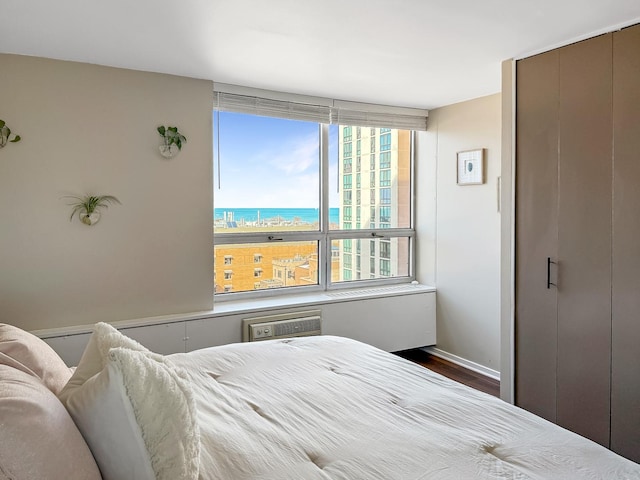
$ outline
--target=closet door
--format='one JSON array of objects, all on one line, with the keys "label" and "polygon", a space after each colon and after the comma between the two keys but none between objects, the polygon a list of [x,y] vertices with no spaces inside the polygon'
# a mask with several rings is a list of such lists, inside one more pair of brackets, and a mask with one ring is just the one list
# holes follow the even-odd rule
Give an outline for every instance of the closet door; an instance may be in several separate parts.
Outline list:
[{"label": "closet door", "polygon": [[548,263],[548,258],[553,261],[557,258],[558,210],[558,51],[553,51],[518,61],[516,76],[517,81],[516,194],[516,268],[515,385],[515,402],[519,406],[551,421],[556,422],[557,316],[557,291],[554,286],[556,273],[555,265]]},{"label": "closet door", "polygon": [[558,219],[558,314],[557,423],[605,446],[609,446],[610,410],[611,303],[612,143],[612,35],[608,34],[568,46],[560,49],[559,137],[560,141]]},{"label": "closet door", "polygon": [[640,463],[640,237],[640,54],[640,26],[634,26],[614,34],[613,87],[614,144],[615,153],[614,174],[613,258],[612,367],[611,419],[611,449],[635,461]]}]

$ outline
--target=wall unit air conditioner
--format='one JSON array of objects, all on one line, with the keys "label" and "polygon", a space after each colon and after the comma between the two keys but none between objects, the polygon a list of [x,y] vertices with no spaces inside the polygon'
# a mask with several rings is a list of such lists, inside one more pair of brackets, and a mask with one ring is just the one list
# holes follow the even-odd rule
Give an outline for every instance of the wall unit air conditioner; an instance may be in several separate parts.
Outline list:
[{"label": "wall unit air conditioner", "polygon": [[311,310],[289,313],[247,318],[243,319],[242,324],[242,341],[247,342],[304,336],[321,335],[321,310]]}]

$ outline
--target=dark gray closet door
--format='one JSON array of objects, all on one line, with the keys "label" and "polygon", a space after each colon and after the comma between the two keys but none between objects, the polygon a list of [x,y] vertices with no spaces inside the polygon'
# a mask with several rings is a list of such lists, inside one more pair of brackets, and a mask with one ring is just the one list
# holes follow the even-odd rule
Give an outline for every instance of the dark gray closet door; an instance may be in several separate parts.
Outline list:
[{"label": "dark gray closet door", "polygon": [[555,261],[557,253],[558,219],[557,213],[558,193],[558,51],[554,51],[522,60],[517,63],[517,84],[516,191],[516,310],[515,343],[516,368],[515,383],[515,401],[517,405],[554,422],[556,418],[557,291],[549,282],[555,283],[555,267],[549,269],[551,278],[547,279],[547,257]]},{"label": "dark gray closet door", "polygon": [[560,49],[559,136],[560,140],[558,222],[558,358],[557,381],[557,423],[605,446],[609,446],[610,410],[611,302],[612,136],[612,35],[608,34],[568,46]]},{"label": "dark gray closet door", "polygon": [[611,449],[635,461],[640,463],[640,26],[634,26],[614,34],[613,89],[614,151],[613,242],[612,383],[611,406]]}]

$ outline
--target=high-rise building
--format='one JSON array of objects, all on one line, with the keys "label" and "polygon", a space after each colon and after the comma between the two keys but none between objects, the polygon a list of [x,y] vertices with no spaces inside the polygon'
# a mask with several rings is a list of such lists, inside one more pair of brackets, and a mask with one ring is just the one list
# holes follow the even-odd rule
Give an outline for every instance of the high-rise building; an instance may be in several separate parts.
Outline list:
[{"label": "high-rise building", "polygon": [[[340,228],[347,230],[401,228],[410,228],[411,170],[410,131],[385,128],[358,127],[340,125],[338,141],[340,192]],[[362,239],[342,240],[339,251],[340,261],[340,281],[359,280],[407,275],[409,249],[406,238],[378,238],[374,239]]]}]

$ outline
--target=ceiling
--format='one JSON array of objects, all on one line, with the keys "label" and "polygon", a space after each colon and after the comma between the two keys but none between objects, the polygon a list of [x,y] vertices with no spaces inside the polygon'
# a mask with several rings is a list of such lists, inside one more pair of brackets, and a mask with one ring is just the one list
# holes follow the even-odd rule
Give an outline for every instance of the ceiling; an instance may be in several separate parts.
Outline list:
[{"label": "ceiling", "polygon": [[501,60],[522,57],[640,21],[640,0],[364,0],[112,0],[103,3],[96,0],[2,0],[0,7],[0,51],[210,79],[217,82],[346,100],[428,109],[499,92]]}]

